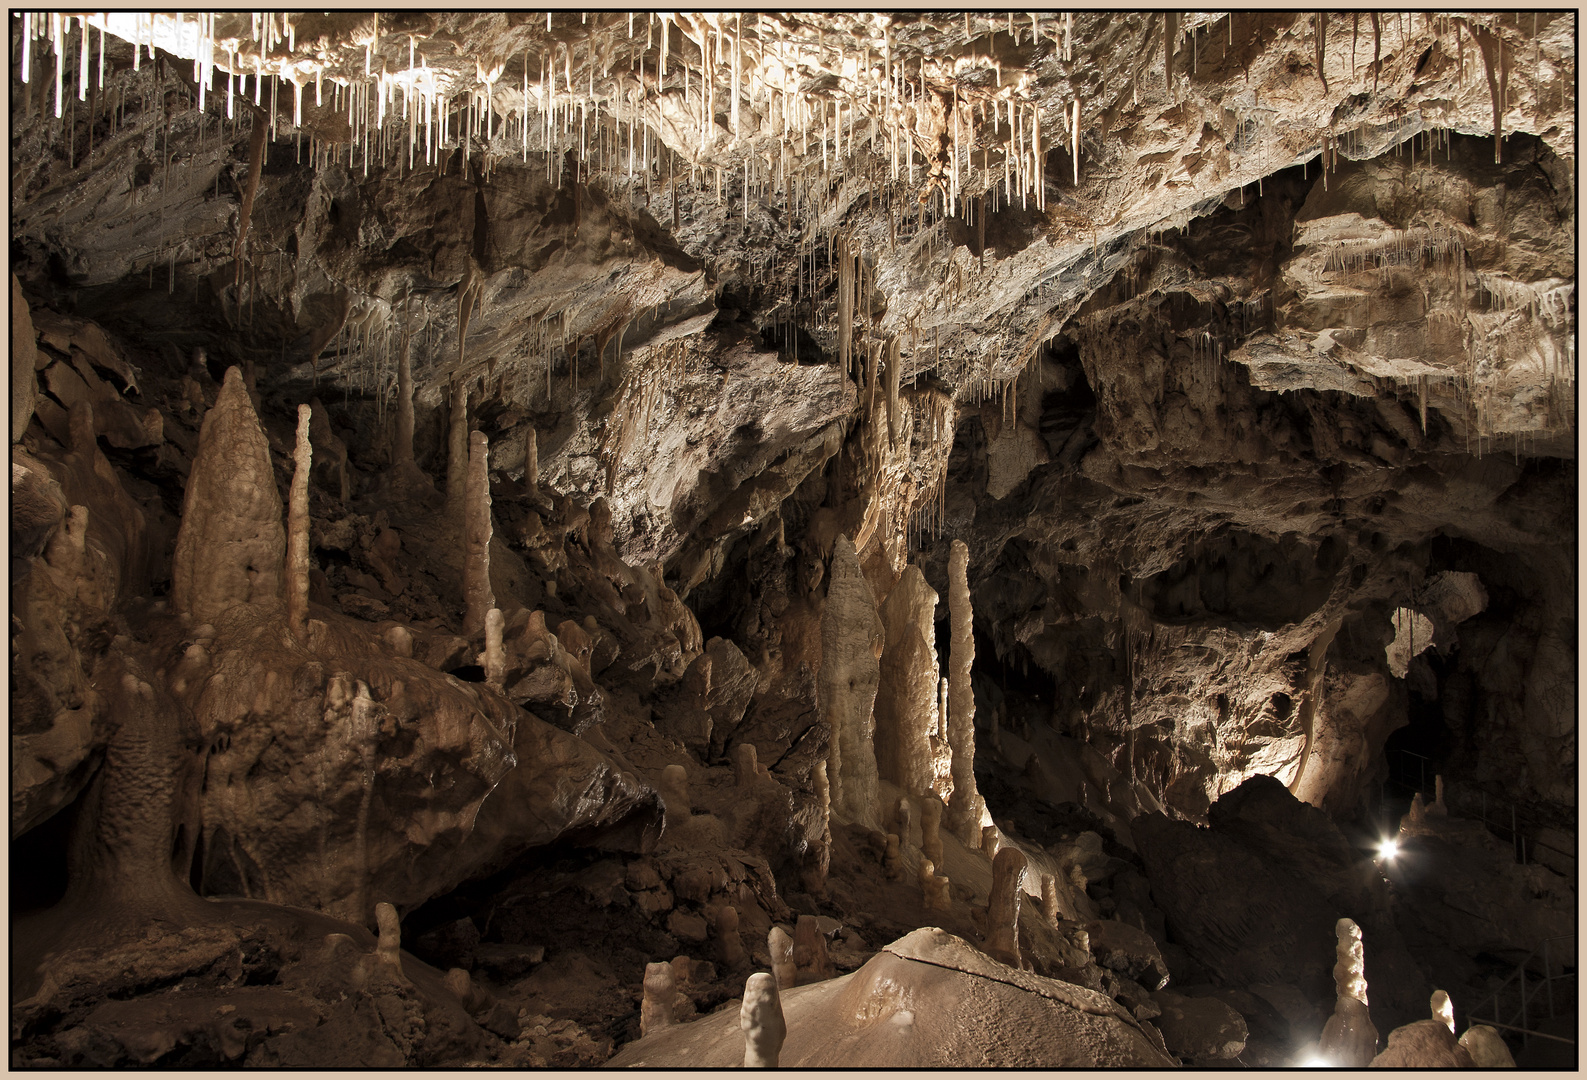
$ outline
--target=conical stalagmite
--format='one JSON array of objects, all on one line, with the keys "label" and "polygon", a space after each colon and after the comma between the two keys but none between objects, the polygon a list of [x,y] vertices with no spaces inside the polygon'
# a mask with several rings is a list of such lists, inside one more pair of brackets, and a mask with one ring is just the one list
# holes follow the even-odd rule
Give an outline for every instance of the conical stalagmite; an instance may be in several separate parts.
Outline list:
[{"label": "conical stalagmite", "polygon": [[492,537],[491,510],[488,469],[488,440],[482,432],[475,431],[471,436],[464,520],[465,538],[463,581],[466,612],[463,624],[463,635],[473,638],[484,632],[486,616],[495,603],[490,577],[489,550]]},{"label": "conical stalagmite", "polygon": [[288,516],[288,539],[285,575],[288,625],[293,635],[300,643],[306,641],[310,563],[309,540],[309,482],[312,466],[312,450],[310,440],[311,406],[301,403],[298,408],[298,421],[295,450],[295,468],[290,489]]},{"label": "conical stalagmite", "polygon": [[539,496],[539,479],[537,433],[533,425],[526,425],[525,446],[525,462],[524,483],[531,498],[536,500]]},{"label": "conical stalagmite", "polygon": [[983,822],[984,804],[977,790],[974,769],[975,745],[975,701],[971,683],[971,671],[974,661],[973,617],[968,582],[968,548],[962,540],[953,540],[949,560],[949,602],[951,622],[951,647],[949,663],[949,685],[950,713],[948,727],[953,788],[948,806],[949,828],[968,845],[978,845]]},{"label": "conical stalagmite", "polygon": [[216,403],[203,418],[197,454],[187,479],[182,516],[172,563],[171,606],[176,612],[191,616],[195,623],[208,623],[238,603],[277,604],[281,598],[281,576],[286,546],[281,504],[270,459],[269,447],[238,368],[228,368]]},{"label": "conical stalagmite", "polygon": [[874,708],[880,676],[879,658],[885,637],[869,582],[864,578],[853,543],[844,535],[836,538],[821,625],[822,661],[817,683],[818,713],[831,727],[828,766],[832,810],[843,818],[875,829],[880,825],[877,762],[874,747]]}]

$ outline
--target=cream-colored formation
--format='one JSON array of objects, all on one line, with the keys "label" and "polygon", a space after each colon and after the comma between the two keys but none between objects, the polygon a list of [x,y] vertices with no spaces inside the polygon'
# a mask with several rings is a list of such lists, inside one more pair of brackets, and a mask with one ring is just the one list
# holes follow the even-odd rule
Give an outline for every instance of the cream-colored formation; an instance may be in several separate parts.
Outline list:
[{"label": "cream-colored formation", "polygon": [[377,955],[382,963],[398,975],[402,975],[400,920],[393,904],[382,902],[376,905],[376,917],[378,929]]},{"label": "cream-colored formation", "polygon": [[897,833],[886,833],[885,840],[884,859],[883,863],[884,875],[887,880],[898,880],[902,878],[903,872],[901,854],[901,842]]},{"label": "cream-colored formation", "polygon": [[1051,925],[1056,927],[1060,914],[1056,879],[1054,875],[1049,873],[1042,873],[1041,878],[1041,901],[1043,918]]},{"label": "cream-colored formation", "polygon": [[462,634],[474,640],[485,631],[486,614],[496,604],[490,578],[490,546],[492,537],[491,510],[488,469],[488,439],[482,432],[475,431],[470,437],[467,477],[467,495],[464,514],[465,542],[463,573],[464,595],[466,608]]},{"label": "cream-colored formation", "polygon": [[215,404],[206,414],[201,427],[198,450],[187,478],[182,515],[173,557],[170,597],[173,611],[190,616],[195,624],[210,623],[237,603],[279,604],[286,545],[281,503],[271,462],[269,445],[237,367],[228,368]]},{"label": "cream-colored formation", "polygon": [[506,671],[506,655],[503,642],[504,622],[504,613],[498,608],[493,606],[487,611],[485,621],[485,648],[481,658],[487,686],[499,693],[503,691]]},{"label": "cream-colored formation", "polygon": [[928,858],[922,858],[919,871],[919,878],[922,889],[925,909],[936,911],[947,911],[950,902],[949,878],[936,873],[936,867],[933,861]]},{"label": "cream-colored formation", "polygon": [[1459,1037],[1458,1043],[1468,1051],[1476,1068],[1515,1068],[1516,1064],[1508,1047],[1496,1029],[1486,1025],[1473,1025]]},{"label": "cream-colored formation", "polygon": [[525,437],[525,460],[524,483],[531,499],[539,499],[539,478],[537,433],[533,425],[527,425]]},{"label": "cream-colored formation", "polygon": [[825,938],[814,916],[801,914],[796,922],[792,956],[796,969],[798,982],[802,984],[830,979],[837,973],[829,958]]},{"label": "cream-colored formation", "polygon": [[310,436],[311,407],[301,403],[298,408],[298,421],[294,456],[295,466],[289,496],[285,577],[288,626],[295,639],[302,643],[306,641],[309,594],[310,557],[309,546],[309,483],[312,466],[312,451]]},{"label": "cream-colored formation", "polygon": [[798,972],[794,958],[794,941],[780,926],[773,926],[768,933],[768,950],[770,955],[772,968],[779,990],[789,990],[798,984]]},{"label": "cream-colored formation", "polygon": [[1444,1024],[1453,1035],[1455,1031],[1455,1024],[1453,1004],[1447,992],[1438,988],[1432,994],[1430,1000],[1431,1018]]},{"label": "cream-colored formation", "polygon": [[[934,746],[939,672],[934,645],[934,613],[938,597],[926,582],[919,566],[909,565],[884,602],[880,612],[885,634],[876,702],[875,750],[880,778],[891,781],[909,795],[945,794],[949,771],[946,745]],[[942,758],[940,771],[935,759]]]},{"label": "cream-colored formation", "polygon": [[948,805],[948,823],[951,830],[965,843],[972,846],[979,841],[985,807],[976,787],[974,772],[975,744],[975,702],[971,682],[971,671],[974,661],[973,614],[968,583],[968,548],[963,541],[955,540],[951,545],[949,559],[949,598],[951,636],[949,666],[949,697],[948,740],[951,751],[951,771],[952,789]]},{"label": "cream-colored formation", "polygon": [[744,1068],[776,1068],[779,1063],[780,1051],[786,1035],[786,1025],[782,1010],[776,977],[768,973],[758,972],[751,975],[746,982],[740,1013],[740,1022],[745,1038]]},{"label": "cream-colored formation", "polygon": [[646,965],[643,981],[643,994],[640,1019],[642,1036],[647,1036],[674,1023],[674,1001],[676,994],[676,981],[673,966],[665,962],[653,962]]},{"label": "cream-colored formation", "polygon": [[717,956],[729,970],[736,970],[745,965],[747,958],[739,932],[740,918],[737,908],[731,905],[724,905],[716,909],[713,919],[713,929],[717,944]]},{"label": "cream-colored formation", "polygon": [[1023,892],[1022,885],[1027,863],[1025,855],[1017,847],[1009,846],[999,850],[993,861],[993,881],[987,913],[987,953],[1001,962],[1015,968],[1022,967],[1018,936],[1018,924]]},{"label": "cream-colored formation", "polygon": [[879,786],[874,744],[874,709],[880,676],[879,659],[885,636],[870,584],[863,575],[853,543],[842,534],[836,538],[821,625],[822,660],[817,682],[818,712],[832,729],[827,757],[832,809],[842,818],[874,829],[879,826]]},{"label": "cream-colored formation", "polygon": [[1379,1034],[1370,1019],[1367,1004],[1367,986],[1364,974],[1364,950],[1360,928],[1352,919],[1344,918],[1336,923],[1336,962],[1333,972],[1336,985],[1335,1011],[1325,1025],[1319,1041],[1319,1055],[1333,1067],[1363,1068],[1370,1064],[1377,1051]]},{"label": "cream-colored formation", "polygon": [[826,897],[826,883],[831,859],[830,786],[827,776],[827,765],[826,761],[818,760],[812,766],[811,779],[816,807],[820,816],[819,836],[811,840],[801,874],[801,880],[806,892],[818,898]]}]

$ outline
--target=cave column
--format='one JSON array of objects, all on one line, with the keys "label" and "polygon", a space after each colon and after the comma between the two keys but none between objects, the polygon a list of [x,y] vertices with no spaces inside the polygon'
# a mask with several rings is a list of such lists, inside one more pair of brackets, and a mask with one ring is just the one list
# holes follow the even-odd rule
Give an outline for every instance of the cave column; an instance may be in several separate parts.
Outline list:
[{"label": "cave column", "polygon": [[975,744],[974,739],[975,704],[971,681],[975,652],[973,636],[973,614],[968,583],[968,547],[962,540],[953,540],[949,560],[949,601],[951,625],[951,640],[949,666],[949,696],[948,739],[951,755],[952,792],[948,807],[948,825],[963,842],[973,846],[979,842],[984,815],[984,803],[977,790],[974,771]]},{"label": "cave column", "polygon": [[460,377],[451,382],[449,390],[448,455],[446,479],[446,503],[449,515],[455,520],[457,515],[462,512],[466,497],[465,492],[468,482],[470,447],[470,436],[468,428],[468,386]]}]

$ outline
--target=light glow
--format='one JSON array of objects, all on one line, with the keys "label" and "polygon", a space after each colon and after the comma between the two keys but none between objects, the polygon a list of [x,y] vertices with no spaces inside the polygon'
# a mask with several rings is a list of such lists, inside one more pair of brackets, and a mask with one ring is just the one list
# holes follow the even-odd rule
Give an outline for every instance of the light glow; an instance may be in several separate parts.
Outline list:
[{"label": "light glow", "polygon": [[1397,840],[1391,839],[1384,839],[1379,846],[1379,854],[1382,859],[1387,860],[1393,860],[1399,852]]}]

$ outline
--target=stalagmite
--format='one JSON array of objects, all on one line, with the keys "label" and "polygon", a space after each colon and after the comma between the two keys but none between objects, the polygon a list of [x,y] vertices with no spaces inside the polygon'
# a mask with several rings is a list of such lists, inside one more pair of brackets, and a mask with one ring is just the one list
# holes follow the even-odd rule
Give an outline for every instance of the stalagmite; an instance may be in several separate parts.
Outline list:
[{"label": "stalagmite", "polygon": [[1319,1055],[1333,1067],[1362,1068],[1369,1065],[1375,1055],[1379,1036],[1370,1019],[1367,1004],[1367,986],[1364,974],[1364,953],[1360,927],[1353,921],[1345,917],[1336,923],[1336,963],[1333,972],[1336,988],[1336,1002],[1334,1011],[1324,1028],[1319,1041]]},{"label": "stalagmite", "polygon": [[449,518],[456,521],[463,512],[469,469],[470,435],[468,429],[468,392],[466,384],[460,379],[454,379],[449,388],[448,441],[448,454],[446,480],[446,503]]},{"label": "stalagmite", "polygon": [[884,865],[884,875],[887,880],[900,880],[902,876],[901,847],[900,839],[897,833],[887,833],[885,837]]},{"label": "stalagmite", "polygon": [[944,810],[942,802],[934,796],[926,796],[922,802],[921,830],[922,834],[921,852],[934,863],[938,864],[942,863],[943,851],[940,829]]},{"label": "stalagmite", "polygon": [[13,272],[11,296],[11,441],[15,443],[20,441],[33,415],[37,390],[34,362],[36,351],[34,327],[18,276]]},{"label": "stalagmite", "polygon": [[228,368],[214,407],[206,414],[201,428],[198,451],[187,479],[180,528],[177,535],[171,575],[171,606],[177,613],[190,616],[196,624],[211,622],[237,603],[279,604],[286,543],[280,498],[275,483],[268,445],[237,367]]},{"label": "stalagmite", "polygon": [[999,851],[993,860],[993,881],[987,913],[987,953],[1001,962],[1016,968],[1022,967],[1018,937],[1018,923],[1022,894],[1022,882],[1027,862],[1025,855],[1017,848],[1010,846]]},{"label": "stalagmite", "polygon": [[1468,1051],[1476,1068],[1515,1068],[1516,1064],[1509,1049],[1495,1028],[1485,1025],[1472,1025],[1459,1037],[1458,1044]]},{"label": "stalagmite", "polygon": [[680,820],[687,820],[691,813],[686,769],[682,765],[672,764],[663,768],[661,784],[663,798],[669,812],[669,826],[672,813],[676,813]]},{"label": "stalagmite", "polygon": [[830,787],[827,777],[827,762],[818,759],[812,767],[811,779],[821,824],[819,839],[812,842],[806,856],[805,864],[802,870],[801,880],[806,892],[818,898],[825,897],[827,876],[829,871],[831,854],[830,799]]},{"label": "stalagmite", "polygon": [[1444,799],[1444,781],[1442,775],[1435,775],[1435,795],[1434,802],[1427,809],[1427,814],[1431,816],[1438,816],[1443,817],[1449,815]]},{"label": "stalagmite", "polygon": [[974,768],[975,744],[975,703],[970,674],[974,663],[973,615],[967,578],[968,548],[962,540],[953,540],[949,560],[949,602],[951,625],[951,640],[949,666],[949,693],[951,709],[947,726],[951,758],[952,791],[948,807],[948,825],[964,843],[972,845],[979,840],[985,806],[976,788]]},{"label": "stalagmite", "polygon": [[393,905],[386,902],[376,904],[376,916],[378,931],[377,957],[397,975],[402,975],[400,920]]},{"label": "stalagmite", "polygon": [[780,926],[773,926],[768,933],[768,946],[773,971],[779,991],[791,989],[798,984],[798,974],[794,959],[794,941]]},{"label": "stalagmite", "polygon": [[412,657],[413,635],[406,627],[394,626],[387,630],[384,636],[386,641],[398,656]]},{"label": "stalagmite", "polygon": [[474,638],[484,632],[486,613],[494,607],[494,596],[491,583],[489,550],[492,536],[491,509],[488,469],[488,441],[483,432],[476,431],[471,434],[464,521],[465,537],[463,581],[466,610],[462,629],[465,637]]},{"label": "stalagmite", "polygon": [[745,1048],[743,1064],[745,1068],[776,1068],[779,1063],[780,1052],[787,1030],[781,1006],[777,980],[770,973],[758,972],[751,975],[746,982],[740,1013],[740,1024],[744,1034]]},{"label": "stalagmite", "polygon": [[875,754],[881,778],[891,781],[909,795],[919,797],[934,793],[935,769],[931,732],[936,725],[935,711],[939,675],[934,644],[934,613],[938,599],[918,565],[909,565],[884,602],[880,611],[885,634],[876,705]]},{"label": "stalagmite", "polygon": [[734,748],[733,759],[736,785],[742,787],[753,785],[758,777],[758,766],[756,750],[753,744],[741,743]]},{"label": "stalagmite", "polygon": [[643,994],[640,1017],[641,1035],[648,1036],[674,1023],[674,1001],[676,994],[676,981],[672,964],[664,962],[653,962],[646,965],[643,981]]},{"label": "stalagmite", "polygon": [[538,451],[536,430],[532,424],[526,426],[525,445],[525,463],[524,482],[531,499],[539,499]]},{"label": "stalagmite", "polygon": [[506,656],[503,644],[504,615],[500,609],[493,606],[488,610],[485,620],[485,648],[481,658],[487,686],[500,693],[504,687],[506,668]]},{"label": "stalagmite", "polygon": [[1051,926],[1056,926],[1059,918],[1059,908],[1056,877],[1049,873],[1042,873],[1041,878],[1041,901],[1043,917]]},{"label": "stalagmite", "polygon": [[287,618],[290,631],[301,644],[306,641],[309,594],[310,553],[309,548],[309,479],[312,466],[312,451],[309,434],[312,410],[307,404],[299,404],[295,451],[295,468],[290,487],[287,538],[287,554],[285,571]]},{"label": "stalagmite", "polygon": [[797,972],[799,984],[821,981],[834,977],[836,972],[828,956],[825,938],[814,915],[800,915],[796,923],[792,956]]},{"label": "stalagmite", "polygon": [[880,676],[879,658],[885,636],[869,582],[863,576],[854,546],[846,536],[839,535],[835,543],[821,623],[821,665],[817,682],[818,712],[831,728],[828,763],[833,809],[841,818],[872,828],[879,826],[877,761],[873,741],[875,719],[873,713]]},{"label": "stalagmite", "polygon": [[935,872],[937,866],[931,859],[921,859],[919,875],[924,897],[924,906],[927,910],[940,911],[948,910],[950,903],[950,882],[948,878]]},{"label": "stalagmite", "polygon": [[1438,988],[1432,994],[1430,1000],[1431,1018],[1445,1025],[1453,1035],[1455,1031],[1455,1022],[1452,1002],[1447,992]]},{"label": "stalagmite", "polygon": [[914,833],[914,807],[909,797],[905,795],[899,797],[895,804],[893,818],[898,836],[903,844],[912,844]]},{"label": "stalagmite", "polygon": [[713,928],[717,943],[717,954],[719,959],[730,970],[736,970],[745,965],[746,955],[739,932],[740,919],[737,907],[725,905],[715,910]]},{"label": "stalagmite", "polygon": [[980,849],[989,859],[994,860],[1002,847],[1002,839],[1000,831],[995,825],[988,825],[981,828],[981,836]]}]

